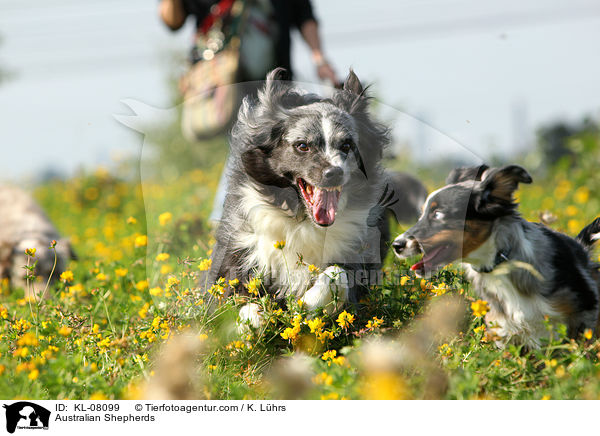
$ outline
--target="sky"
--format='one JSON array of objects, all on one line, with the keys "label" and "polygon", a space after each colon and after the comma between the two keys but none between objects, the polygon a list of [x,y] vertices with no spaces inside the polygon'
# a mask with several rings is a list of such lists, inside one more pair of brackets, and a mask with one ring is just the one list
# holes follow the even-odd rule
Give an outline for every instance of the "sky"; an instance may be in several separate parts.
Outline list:
[{"label": "sky", "polygon": [[[395,151],[409,154],[423,162],[446,153],[464,153],[484,159],[492,154],[509,156],[531,144],[537,126],[561,119],[576,121],[587,115],[600,117],[600,3],[596,0],[487,0],[370,0],[313,0],[327,57],[342,77],[351,66],[364,83],[372,83],[383,116],[394,125]],[[0,179],[15,181],[33,177],[47,170],[70,173],[78,169],[106,165],[123,156],[140,153],[141,137],[115,120],[114,115],[129,112],[121,100],[134,99],[159,108],[169,108],[171,96],[167,78],[183,68],[171,59],[182,59],[191,43],[193,23],[173,34],[158,20],[156,0],[28,0],[0,0],[0,67],[11,72],[11,79],[0,84]],[[296,32],[293,37],[293,65],[298,81],[318,82],[307,49]]]}]

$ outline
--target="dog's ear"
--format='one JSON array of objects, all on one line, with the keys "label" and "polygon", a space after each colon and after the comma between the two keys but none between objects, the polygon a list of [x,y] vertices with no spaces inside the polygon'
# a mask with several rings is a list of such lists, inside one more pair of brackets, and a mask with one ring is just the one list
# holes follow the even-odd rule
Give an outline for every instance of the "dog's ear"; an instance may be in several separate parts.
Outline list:
[{"label": "dog's ear", "polygon": [[483,164],[478,166],[472,167],[465,167],[453,169],[449,174],[446,180],[446,184],[456,184],[461,182],[470,180],[474,181],[478,181],[482,180],[483,173],[490,168],[488,165]]},{"label": "dog's ear", "polygon": [[280,104],[281,100],[290,89],[290,82],[287,80],[288,76],[287,70],[283,68],[276,68],[267,74],[264,88],[258,92],[258,97],[260,102],[265,109],[275,110],[276,107]]},{"label": "dog's ear", "polygon": [[332,99],[336,105],[350,114],[355,115],[367,112],[369,96],[367,94],[368,87],[364,87],[352,69],[351,69],[343,85],[342,89],[335,92]]},{"label": "dog's ear", "polygon": [[475,189],[474,194],[474,206],[477,211],[486,215],[501,216],[510,214],[517,206],[512,196],[517,189],[520,182],[528,184],[532,182],[532,178],[524,168],[516,165],[509,165],[504,167],[491,169],[486,172],[483,179]]},{"label": "dog's ear", "polygon": [[360,81],[352,69],[350,69],[347,77],[343,85],[343,90],[359,96],[362,96],[364,89]]}]

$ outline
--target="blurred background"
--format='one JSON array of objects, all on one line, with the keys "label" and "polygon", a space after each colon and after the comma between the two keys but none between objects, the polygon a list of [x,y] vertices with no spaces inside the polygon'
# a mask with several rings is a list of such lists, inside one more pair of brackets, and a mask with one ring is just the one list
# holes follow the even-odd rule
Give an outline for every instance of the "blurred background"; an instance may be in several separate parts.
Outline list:
[{"label": "blurred background", "polygon": [[[534,148],[541,127],[569,133],[580,128],[585,117],[595,121],[600,114],[600,4],[595,0],[539,0],[526,2],[511,0],[480,2],[475,0],[369,1],[314,0],[313,5],[319,23],[326,56],[342,78],[351,65],[363,81],[372,83],[377,100],[420,122],[401,122],[395,129],[394,153],[409,153],[424,164],[443,151],[443,142],[424,125],[452,138],[485,160],[495,156],[506,159]],[[36,180],[52,176],[73,174],[77,169],[112,165],[116,161],[140,154],[141,137],[116,121],[112,114],[129,113],[120,101],[129,97],[163,109],[174,105],[175,84],[192,41],[194,24],[190,18],[183,30],[175,33],[168,30],[158,17],[158,1],[76,0],[0,0],[0,95],[2,146],[0,177],[6,180]],[[308,50],[297,31],[293,33],[292,61],[297,81],[318,82]]]}]

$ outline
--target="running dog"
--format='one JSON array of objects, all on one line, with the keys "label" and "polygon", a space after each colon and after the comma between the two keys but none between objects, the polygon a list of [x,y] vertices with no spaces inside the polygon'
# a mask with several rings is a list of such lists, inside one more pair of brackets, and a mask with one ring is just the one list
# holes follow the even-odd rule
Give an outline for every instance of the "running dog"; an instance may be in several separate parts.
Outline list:
[{"label": "running dog", "polygon": [[[60,236],[57,230],[44,212],[31,196],[23,190],[14,186],[5,185],[0,187],[0,279],[9,279],[12,286],[24,288],[26,296],[40,295],[43,288],[51,274],[53,278],[57,278],[64,270],[70,260],[76,258],[68,240]],[[28,264],[25,249],[36,248],[35,256],[30,263],[37,262],[34,273],[39,280],[28,287],[26,281],[26,271],[23,267]],[[57,258],[55,266],[55,253],[49,248],[53,240],[57,241],[55,249]]]},{"label": "running dog", "polygon": [[466,278],[471,282],[476,293],[489,303],[490,310],[486,315],[486,323],[498,339],[497,344],[501,346],[511,341],[533,347],[540,347],[540,338],[548,333],[543,321],[547,319],[567,324],[569,337],[575,337],[586,329],[596,330],[599,310],[599,265],[592,261],[590,255],[594,242],[600,239],[600,217],[589,225],[574,239],[536,223],[528,222],[519,215],[513,195],[520,183],[531,183],[532,179],[525,169],[515,165],[492,169],[483,165],[478,167],[456,169],[449,175],[446,186],[430,194],[426,201],[421,217],[413,227],[396,238],[392,245],[397,257],[404,258],[423,253],[423,258],[411,267],[420,276],[425,276],[454,261],[461,259],[466,269]]},{"label": "running dog", "polygon": [[[278,69],[270,73],[257,98],[245,97],[231,135],[230,156],[227,167],[228,185],[221,222],[218,228],[209,279],[210,284],[221,279],[240,279],[235,292],[244,293],[246,284],[254,277],[261,277],[261,290],[282,299],[288,296],[301,299],[310,311],[321,307],[333,312],[347,301],[356,302],[380,269],[389,239],[386,211],[391,208],[400,219],[417,213],[426,196],[425,188],[416,179],[389,175],[381,167],[383,148],[389,141],[388,129],[370,117],[366,91],[355,74],[351,71],[341,90],[336,90],[330,99],[308,93],[283,80],[284,70]],[[240,312],[240,317],[255,327],[259,325],[258,306],[246,305]],[[410,196],[397,194],[407,186],[416,194]]]}]

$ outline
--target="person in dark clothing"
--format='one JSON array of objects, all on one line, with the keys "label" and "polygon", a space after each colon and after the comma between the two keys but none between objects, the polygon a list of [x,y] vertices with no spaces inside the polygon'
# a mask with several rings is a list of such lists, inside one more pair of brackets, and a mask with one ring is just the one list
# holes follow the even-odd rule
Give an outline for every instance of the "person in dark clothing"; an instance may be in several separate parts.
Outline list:
[{"label": "person in dark clothing", "polygon": [[[276,24],[277,36],[274,42],[274,54],[273,65],[268,65],[267,69],[282,67],[288,71],[291,79],[292,71],[290,57],[290,47],[291,43],[290,32],[293,27],[297,28],[311,51],[311,56],[319,77],[336,85],[339,81],[334,70],[326,59],[323,54],[317,21],[314,16],[310,0],[267,0],[271,7],[272,19]],[[161,0],[159,10],[162,21],[172,30],[177,30],[181,28],[189,16],[195,17],[197,28],[200,28],[204,19],[209,13],[212,7],[217,4],[219,0]]]}]

